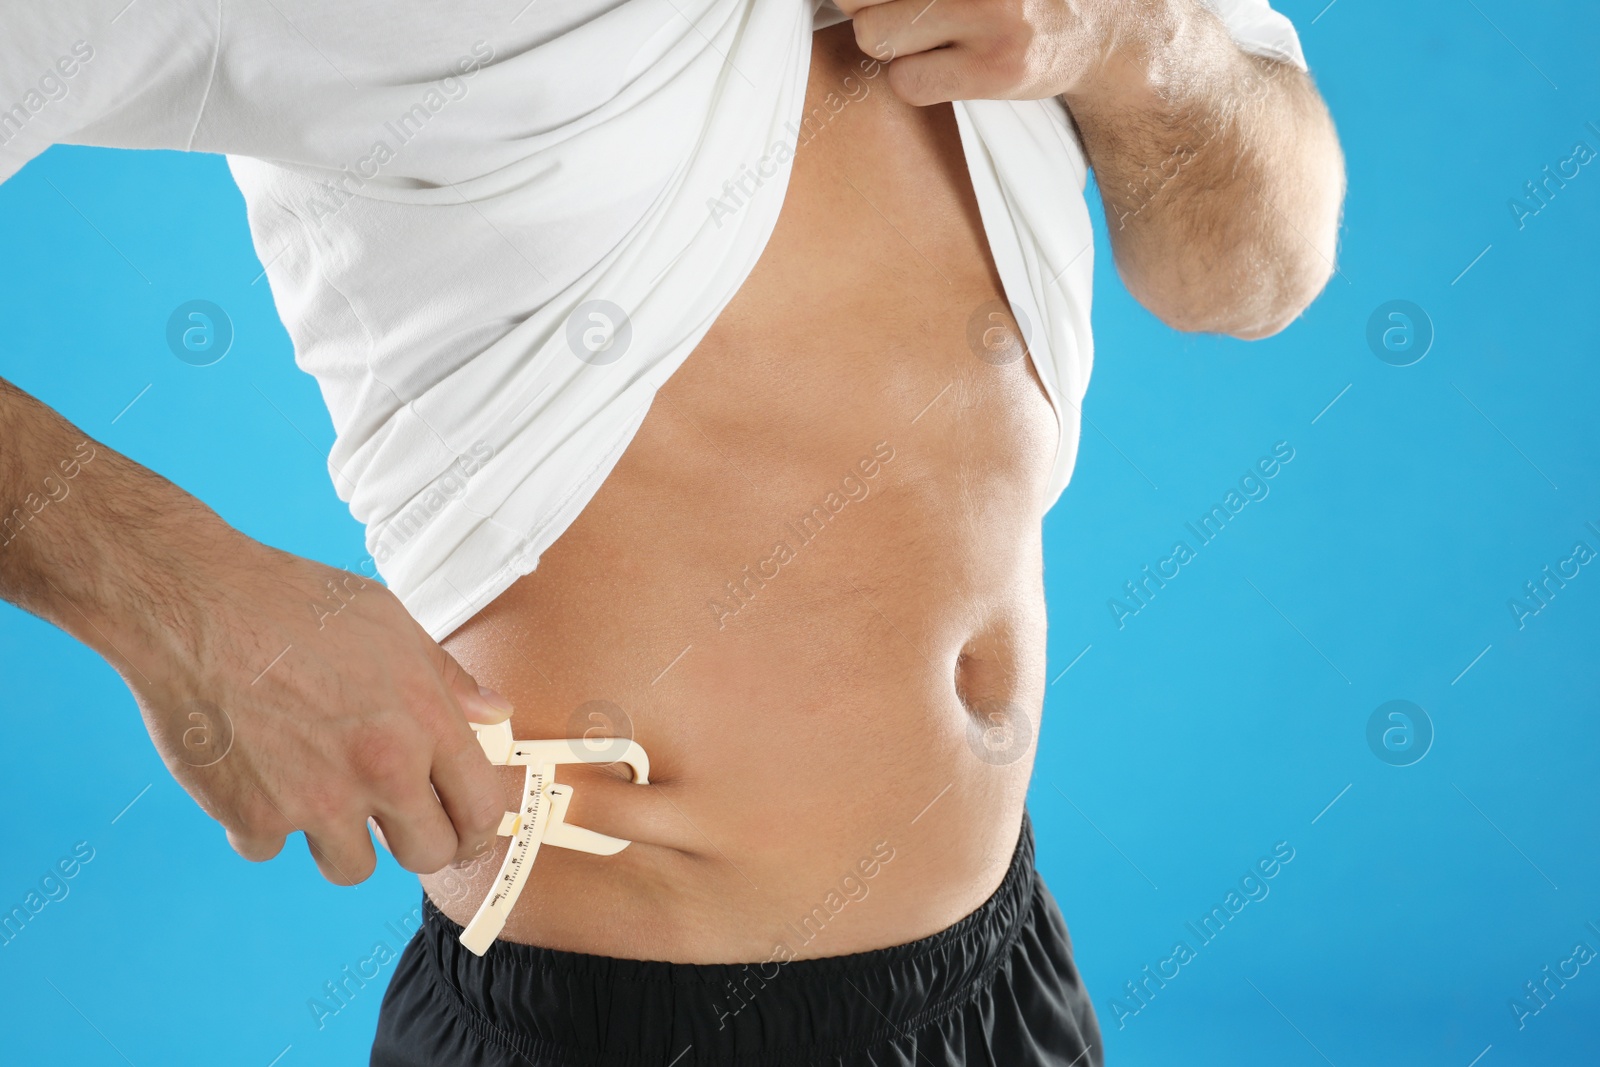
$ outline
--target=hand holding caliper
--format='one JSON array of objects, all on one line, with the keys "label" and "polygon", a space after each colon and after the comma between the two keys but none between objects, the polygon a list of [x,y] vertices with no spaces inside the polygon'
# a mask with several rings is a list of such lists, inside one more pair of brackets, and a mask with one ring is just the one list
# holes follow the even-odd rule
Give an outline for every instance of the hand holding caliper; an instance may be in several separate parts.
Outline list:
[{"label": "hand holding caliper", "polygon": [[615,855],[631,842],[565,823],[573,788],[553,780],[555,765],[580,763],[607,764],[620,762],[631,768],[634,784],[648,784],[649,760],[643,748],[631,739],[618,737],[515,741],[509,721],[488,725],[474,725],[479,742],[491,764],[526,767],[521,808],[504,814],[497,834],[513,838],[491,892],[460,935],[461,944],[480,957],[501,932],[527,878],[542,843],[599,855]]}]

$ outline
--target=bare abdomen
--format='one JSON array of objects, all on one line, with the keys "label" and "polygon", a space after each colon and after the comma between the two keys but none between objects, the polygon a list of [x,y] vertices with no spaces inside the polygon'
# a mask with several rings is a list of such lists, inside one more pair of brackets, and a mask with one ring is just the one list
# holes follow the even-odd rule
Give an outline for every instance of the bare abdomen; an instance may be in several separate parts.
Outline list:
[{"label": "bare abdomen", "polygon": [[[796,956],[836,955],[911,940],[945,927],[976,907],[998,884],[1014,846],[1044,691],[1044,624],[1038,527],[1059,430],[1027,358],[972,345],[1003,304],[948,105],[916,110],[891,97],[884,75],[866,78],[847,23],[816,35],[807,105],[817,120],[797,153],[779,224],[759,264],[703,342],[661,391],[642,428],[596,498],[538,566],[445,643],[471,672],[515,700],[517,737],[560,737],[593,725],[631,734],[651,753],[653,786],[639,788],[592,768],[562,768],[557,777],[576,786],[570,821],[636,841],[616,858],[543,850],[504,938],[605,955],[703,962],[765,960],[781,942]],[[431,895],[458,922],[469,918],[493,877],[494,865],[424,880]],[[506,771],[509,805],[520,777]]]}]

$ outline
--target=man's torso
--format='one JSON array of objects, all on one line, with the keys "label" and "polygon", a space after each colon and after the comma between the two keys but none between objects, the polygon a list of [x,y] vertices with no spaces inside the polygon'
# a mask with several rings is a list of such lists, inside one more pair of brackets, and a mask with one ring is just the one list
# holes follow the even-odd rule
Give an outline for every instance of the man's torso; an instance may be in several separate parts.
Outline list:
[{"label": "man's torso", "polygon": [[[798,152],[779,223],[758,265],[693,354],[660,391],[646,421],[600,491],[537,567],[445,642],[464,667],[514,700],[516,737],[567,737],[576,729],[631,734],[652,756],[652,786],[641,789],[602,769],[561,768],[575,790],[569,821],[635,842],[614,858],[545,849],[502,938],[603,955],[702,962],[766,959],[781,940],[798,956],[835,955],[912,940],[944,928],[978,906],[997,886],[1015,845],[1043,699],[1045,619],[1039,525],[1060,430],[1032,366],[1013,339],[949,105],[915,109],[892,97],[884,74],[865,79],[849,23],[816,34],[805,110],[828,118]],[[491,861],[423,879],[430,894],[457,922],[470,918],[497,871],[505,840]],[[514,806],[521,776],[505,771],[507,809]]]}]

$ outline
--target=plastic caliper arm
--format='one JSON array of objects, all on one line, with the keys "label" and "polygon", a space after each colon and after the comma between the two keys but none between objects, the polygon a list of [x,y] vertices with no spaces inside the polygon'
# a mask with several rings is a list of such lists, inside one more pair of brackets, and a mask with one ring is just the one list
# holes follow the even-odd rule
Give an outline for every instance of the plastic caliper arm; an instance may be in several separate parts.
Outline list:
[{"label": "plastic caliper arm", "polygon": [[630,768],[635,784],[648,784],[649,760],[642,746],[627,738],[514,740],[509,721],[475,728],[479,742],[491,764],[526,767],[523,794],[519,811],[505,813],[498,831],[501,836],[511,836],[512,842],[490,893],[460,936],[461,944],[481,957],[501,932],[529,874],[542,843],[600,855],[615,855],[631,842],[565,823],[573,792],[572,787],[553,781],[555,765],[581,763],[603,764],[622,763]]}]

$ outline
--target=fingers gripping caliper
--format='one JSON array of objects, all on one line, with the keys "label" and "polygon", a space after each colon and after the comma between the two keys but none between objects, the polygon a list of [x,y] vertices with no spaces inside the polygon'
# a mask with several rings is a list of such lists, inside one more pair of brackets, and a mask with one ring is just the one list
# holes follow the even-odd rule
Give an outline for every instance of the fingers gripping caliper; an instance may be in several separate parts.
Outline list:
[{"label": "fingers gripping caliper", "polygon": [[648,784],[649,760],[643,748],[631,739],[618,737],[540,740],[515,740],[508,720],[494,725],[473,725],[479,742],[492,765],[525,766],[524,790],[519,811],[504,813],[497,834],[513,838],[492,890],[459,937],[461,944],[481,957],[502,930],[530,872],[542,843],[603,856],[615,855],[632,843],[565,822],[574,788],[554,781],[555,766],[563,764],[623,764],[631,769],[634,784]]}]

